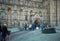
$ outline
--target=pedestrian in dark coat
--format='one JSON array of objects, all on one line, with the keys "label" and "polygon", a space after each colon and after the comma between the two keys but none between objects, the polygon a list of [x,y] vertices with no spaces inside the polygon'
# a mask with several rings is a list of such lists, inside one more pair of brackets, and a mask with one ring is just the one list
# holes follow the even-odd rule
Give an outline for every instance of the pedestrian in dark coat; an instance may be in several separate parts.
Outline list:
[{"label": "pedestrian in dark coat", "polygon": [[3,25],[2,28],[2,40],[0,41],[6,41],[6,37],[8,33],[7,26]]},{"label": "pedestrian in dark coat", "polygon": [[25,24],[25,30],[27,30],[27,24]]},{"label": "pedestrian in dark coat", "polygon": [[33,30],[37,29],[35,28],[38,27],[38,23],[36,19],[33,24]]}]

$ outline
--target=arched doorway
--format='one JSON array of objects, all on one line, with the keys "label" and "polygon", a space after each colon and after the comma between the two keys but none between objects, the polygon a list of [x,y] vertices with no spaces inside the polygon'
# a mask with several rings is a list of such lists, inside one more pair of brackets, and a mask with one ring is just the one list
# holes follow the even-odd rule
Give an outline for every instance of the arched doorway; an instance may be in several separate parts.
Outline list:
[{"label": "arched doorway", "polygon": [[41,24],[42,22],[42,20],[40,16],[38,15],[40,14],[36,14],[33,18],[34,19],[33,22],[37,21],[38,24]]}]

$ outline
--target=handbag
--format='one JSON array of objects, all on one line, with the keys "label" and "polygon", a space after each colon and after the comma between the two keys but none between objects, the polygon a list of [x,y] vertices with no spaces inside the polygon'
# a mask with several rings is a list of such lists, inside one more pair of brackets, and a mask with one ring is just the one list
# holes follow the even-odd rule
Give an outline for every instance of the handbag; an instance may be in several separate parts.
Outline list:
[{"label": "handbag", "polygon": [[10,35],[10,31],[9,30],[7,34]]}]

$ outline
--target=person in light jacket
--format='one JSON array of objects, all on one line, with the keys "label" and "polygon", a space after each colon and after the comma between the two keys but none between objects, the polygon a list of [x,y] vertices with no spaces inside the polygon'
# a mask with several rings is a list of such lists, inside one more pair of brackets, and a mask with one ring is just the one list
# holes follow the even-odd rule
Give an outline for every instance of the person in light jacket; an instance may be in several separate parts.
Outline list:
[{"label": "person in light jacket", "polygon": [[43,22],[41,25],[41,30],[43,31],[45,28],[45,24]]}]

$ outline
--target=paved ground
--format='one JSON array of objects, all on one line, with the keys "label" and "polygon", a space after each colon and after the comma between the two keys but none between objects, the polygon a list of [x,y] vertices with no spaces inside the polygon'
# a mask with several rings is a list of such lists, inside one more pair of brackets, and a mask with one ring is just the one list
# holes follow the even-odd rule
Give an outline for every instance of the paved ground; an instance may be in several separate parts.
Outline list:
[{"label": "paved ground", "polygon": [[29,32],[30,31],[19,31],[21,32],[12,33],[8,36],[7,36],[6,40],[9,41],[11,41],[15,39],[19,36],[20,36]]},{"label": "paved ground", "polygon": [[[36,31],[31,31],[27,33],[23,31],[22,35],[21,32],[17,34],[13,35],[12,34],[12,38],[11,36],[9,40],[6,41],[60,41],[60,32],[58,32],[59,30],[58,31],[57,29],[57,33],[49,34],[44,34],[40,32],[42,31],[38,30],[34,30]],[[13,38],[13,36],[14,36],[14,37]]]},{"label": "paved ground", "polygon": [[18,27],[16,28],[9,28],[8,30],[12,32],[16,32],[19,31]]}]

